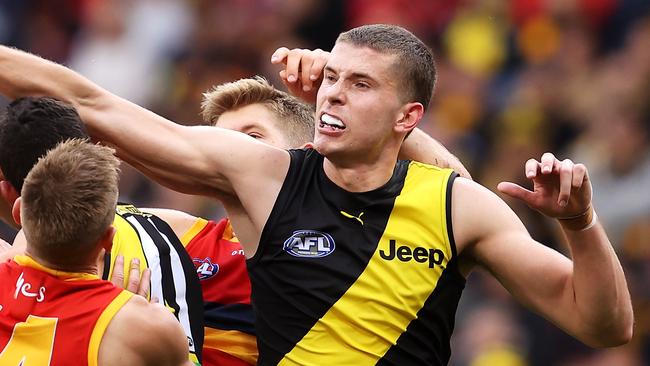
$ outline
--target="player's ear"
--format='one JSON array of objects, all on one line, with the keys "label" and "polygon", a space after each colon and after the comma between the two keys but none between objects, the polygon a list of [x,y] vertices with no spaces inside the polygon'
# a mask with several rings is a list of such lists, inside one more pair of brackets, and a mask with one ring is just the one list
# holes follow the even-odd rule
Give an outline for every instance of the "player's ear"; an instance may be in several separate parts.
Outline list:
[{"label": "player's ear", "polygon": [[400,132],[408,132],[414,129],[418,124],[424,114],[424,107],[421,103],[415,102],[404,105],[396,123],[395,128]]},{"label": "player's ear", "polygon": [[21,199],[19,196],[14,202],[12,208],[12,216],[15,222],[20,226],[22,227],[20,213],[21,215]]},{"label": "player's ear", "polygon": [[100,240],[101,242],[101,246],[107,251],[105,252],[110,252],[112,248],[113,244],[113,240],[116,233],[116,229],[112,225],[107,228],[105,232],[102,236]]}]

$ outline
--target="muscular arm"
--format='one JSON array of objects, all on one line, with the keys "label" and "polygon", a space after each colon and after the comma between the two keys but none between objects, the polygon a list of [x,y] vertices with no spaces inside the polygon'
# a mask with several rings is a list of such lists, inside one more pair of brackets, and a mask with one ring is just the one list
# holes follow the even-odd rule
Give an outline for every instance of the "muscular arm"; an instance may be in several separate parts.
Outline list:
[{"label": "muscular arm", "polygon": [[457,157],[450,152],[438,141],[417,127],[403,142],[399,155],[399,159],[406,159],[418,161],[428,164],[444,168],[451,168],[465,178],[472,179],[471,175]]},{"label": "muscular arm", "polygon": [[24,52],[0,46],[0,92],[12,98],[31,95],[49,95],[66,101],[75,106],[92,136],[101,141],[116,148],[119,156],[161,184],[181,192],[216,197],[235,194],[258,231],[262,228],[277,196],[289,164],[289,153],[252,140],[243,134],[215,127],[198,126],[194,127],[181,126],[106,91],[80,75],[62,66]]},{"label": "muscular arm", "polygon": [[490,191],[467,180],[457,178],[453,190],[452,216],[454,235],[457,241],[462,258],[469,259],[491,272],[518,301],[539,313],[564,330],[586,344],[594,347],[613,346],[625,343],[631,338],[633,318],[629,294],[622,269],[607,237],[599,224],[584,231],[566,232],[571,255],[570,259],[532,239],[519,219],[505,203]]},{"label": "muscular arm", "polygon": [[188,357],[189,353],[187,339],[179,323],[170,312],[159,304],[149,304],[143,297],[133,296],[121,309],[110,322],[102,339],[99,350],[99,365],[143,365],[193,366]]}]

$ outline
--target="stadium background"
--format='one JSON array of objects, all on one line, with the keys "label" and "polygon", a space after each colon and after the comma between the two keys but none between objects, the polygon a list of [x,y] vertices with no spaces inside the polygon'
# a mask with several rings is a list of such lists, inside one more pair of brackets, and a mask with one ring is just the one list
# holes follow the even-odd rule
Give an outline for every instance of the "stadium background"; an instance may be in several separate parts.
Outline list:
[{"label": "stadium background", "polygon": [[[646,0],[345,0],[4,0],[0,2],[0,41],[67,65],[119,95],[183,124],[198,124],[201,93],[216,84],[256,74],[265,75],[278,87],[277,68],[269,64],[270,53],[278,46],[330,49],[339,32],[355,25],[384,22],[403,25],[425,40],[435,51],[440,77],[433,103],[421,126],[459,156],[479,182],[494,190],[499,180],[522,182],[524,161],[549,150],[588,164],[595,189],[595,205],[625,266],[635,305],[636,325],[634,340],[624,347],[593,352],[542,319],[517,305],[494,279],[479,271],[471,275],[458,313],[451,366],[522,366],[526,365],[599,366],[650,365],[650,118],[650,3]],[[173,193],[150,182],[125,166],[121,182],[121,199],[141,206],[170,207],[217,219],[225,214],[216,202]],[[509,200],[534,237],[564,251],[556,224]],[[1,236],[10,241],[14,232],[2,226]]]}]

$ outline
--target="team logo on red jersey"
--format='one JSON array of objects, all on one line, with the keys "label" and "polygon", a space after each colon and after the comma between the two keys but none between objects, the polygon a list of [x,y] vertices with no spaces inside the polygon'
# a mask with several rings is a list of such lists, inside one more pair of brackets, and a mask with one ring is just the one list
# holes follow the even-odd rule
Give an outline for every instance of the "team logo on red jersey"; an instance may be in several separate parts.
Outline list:
[{"label": "team logo on red jersey", "polygon": [[219,269],[219,265],[210,261],[212,260],[208,257],[204,259],[198,258],[193,258],[193,262],[196,268],[198,276],[200,280],[205,280],[212,277],[218,273]]}]

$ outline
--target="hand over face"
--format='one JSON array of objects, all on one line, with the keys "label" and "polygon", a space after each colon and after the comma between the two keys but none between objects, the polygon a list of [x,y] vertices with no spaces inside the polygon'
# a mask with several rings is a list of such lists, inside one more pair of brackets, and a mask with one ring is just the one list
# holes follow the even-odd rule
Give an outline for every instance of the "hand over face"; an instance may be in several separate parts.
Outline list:
[{"label": "hand over face", "polygon": [[322,81],[323,70],[329,57],[329,52],[318,49],[313,50],[301,49],[294,49],[290,50],[285,47],[281,47],[274,52],[271,58],[272,64],[284,64],[284,68],[279,73],[280,77],[290,93],[308,103],[315,104],[317,91]]},{"label": "hand over face", "polygon": [[502,182],[496,187],[502,192],[512,197],[522,200],[530,207],[550,217],[557,218],[568,218],[578,216],[589,210],[591,205],[592,189],[585,164],[575,163],[568,159],[560,161],[551,153],[544,153],[540,161],[531,158],[525,163],[525,176],[533,181],[533,190],[531,191],[511,182]]}]

